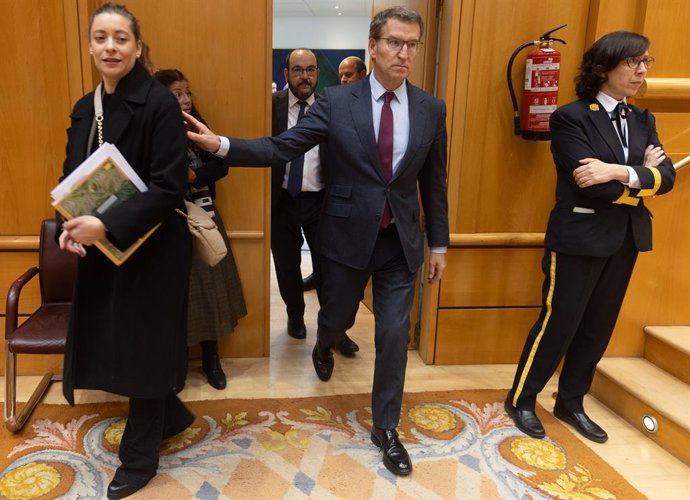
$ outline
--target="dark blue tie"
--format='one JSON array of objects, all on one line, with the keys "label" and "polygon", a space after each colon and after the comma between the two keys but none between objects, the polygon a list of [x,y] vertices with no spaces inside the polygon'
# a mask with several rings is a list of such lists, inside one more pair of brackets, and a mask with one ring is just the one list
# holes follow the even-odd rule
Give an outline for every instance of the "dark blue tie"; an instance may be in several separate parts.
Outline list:
[{"label": "dark blue tie", "polygon": [[[304,156],[303,154],[298,157],[293,159],[290,165],[290,168],[287,185],[287,191],[292,197],[296,197],[301,193],[304,167]],[[300,107],[300,110],[298,115],[297,122],[301,120],[304,115],[307,104],[306,101],[300,100],[298,103]]]}]

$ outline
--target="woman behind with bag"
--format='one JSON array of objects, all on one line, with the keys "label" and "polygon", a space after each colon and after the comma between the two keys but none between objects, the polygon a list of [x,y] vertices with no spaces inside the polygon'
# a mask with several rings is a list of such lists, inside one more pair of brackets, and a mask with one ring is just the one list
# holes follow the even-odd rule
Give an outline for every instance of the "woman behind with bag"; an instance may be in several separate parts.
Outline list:
[{"label": "woman behind with bag", "polygon": [[[197,255],[193,256],[190,285],[187,346],[200,343],[202,351],[202,368],[210,385],[220,391],[226,387],[226,376],[222,368],[218,353],[218,339],[232,332],[240,319],[247,313],[237,269],[225,228],[221,217],[214,203],[216,196],[215,182],[228,174],[228,167],[224,166],[222,160],[199,149],[195,144],[186,142],[188,163],[187,176],[188,183],[187,199],[206,210],[216,223],[227,247],[227,255],[216,265],[212,267],[201,261]],[[187,79],[178,69],[163,69],[154,74],[153,78],[168,88],[177,99],[182,110],[203,121],[192,101],[192,96]]]},{"label": "woman behind with bag", "polygon": [[[184,382],[186,371],[186,320],[192,243],[185,219],[175,213],[176,208],[184,210],[184,194],[186,190],[186,166],[185,133],[179,105],[165,88],[153,80],[139,60],[142,44],[138,20],[124,6],[107,3],[92,13],[89,22],[89,49],[102,80],[103,94],[89,93],[76,103],[72,112],[63,171],[65,177],[105,141],[115,145],[148,188],[98,216],[80,216],[64,222],[59,247],[80,256],[65,353],[63,391],[68,402],[74,405],[74,389],[97,389],[129,397],[129,414],[120,443],[119,456],[121,463],[107,489],[107,498],[124,498],[144,487],[157,472],[161,441],[182,431],[195,420],[173,391]],[[116,266],[92,244],[105,237],[118,248],[126,249],[158,224],[161,224],[122,265]],[[103,119],[97,124],[94,109],[98,97],[102,101]]]}]

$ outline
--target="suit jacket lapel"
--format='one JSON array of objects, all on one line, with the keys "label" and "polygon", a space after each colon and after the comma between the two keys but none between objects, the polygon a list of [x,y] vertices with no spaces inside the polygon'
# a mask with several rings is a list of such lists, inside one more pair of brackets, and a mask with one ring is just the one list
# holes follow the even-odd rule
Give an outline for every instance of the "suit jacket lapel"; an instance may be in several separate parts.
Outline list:
[{"label": "suit jacket lapel", "polygon": [[394,179],[400,176],[417,150],[419,146],[427,120],[427,110],[423,104],[425,97],[423,93],[418,91],[419,90],[407,81],[407,87],[409,114],[409,134],[407,147],[404,155],[400,163],[393,176]]},{"label": "suit jacket lapel", "polygon": [[589,106],[588,115],[598,131],[614,154],[617,160],[621,164],[625,164],[625,159],[622,144],[608,113],[605,109],[603,105],[594,99]]},{"label": "suit jacket lapel", "polygon": [[646,143],[646,128],[643,121],[639,115],[639,111],[633,108],[633,111],[628,113],[627,120],[627,125],[629,141],[628,164],[634,165],[643,163],[644,159],[644,151],[647,145]]},{"label": "suit jacket lapel", "polygon": [[369,156],[372,164],[376,166],[376,173],[384,180],[382,167],[378,155],[378,149],[374,131],[371,98],[371,90],[369,82],[369,78],[364,78],[361,84],[349,84],[354,87],[351,94],[350,109],[357,133],[364,149]]}]

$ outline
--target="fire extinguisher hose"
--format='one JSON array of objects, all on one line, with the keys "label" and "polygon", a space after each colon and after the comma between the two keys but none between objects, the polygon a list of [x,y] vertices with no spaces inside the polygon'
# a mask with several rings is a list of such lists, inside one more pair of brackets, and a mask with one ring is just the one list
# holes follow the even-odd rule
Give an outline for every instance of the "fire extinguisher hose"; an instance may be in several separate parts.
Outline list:
[{"label": "fire extinguisher hose", "polygon": [[514,114],[514,135],[521,135],[520,120],[520,116],[517,98],[513,87],[512,70],[514,60],[521,51],[526,48],[533,45],[539,45],[541,41],[532,41],[528,42],[525,42],[516,49],[511,56],[507,68],[507,82],[513,106]]}]

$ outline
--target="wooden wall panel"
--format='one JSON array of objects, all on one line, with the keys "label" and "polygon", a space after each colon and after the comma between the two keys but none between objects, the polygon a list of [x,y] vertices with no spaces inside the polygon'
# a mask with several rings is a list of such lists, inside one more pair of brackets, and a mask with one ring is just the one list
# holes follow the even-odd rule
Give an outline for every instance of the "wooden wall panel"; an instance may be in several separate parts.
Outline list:
[{"label": "wooden wall panel", "polygon": [[539,285],[535,286],[543,277],[540,264],[543,253],[543,248],[477,248],[465,249],[451,248],[447,255],[448,266],[441,284],[439,307],[472,307],[539,306],[541,302],[541,289]]},{"label": "wooden wall panel", "polygon": [[4,44],[2,98],[0,110],[0,176],[4,180],[0,184],[0,235],[18,235],[37,234],[41,220],[53,214],[49,201],[49,192],[55,185],[61,171],[71,104],[68,67],[68,48],[72,47],[77,33],[66,33],[62,0],[30,0],[19,2],[5,0],[0,3],[0,9],[3,13],[1,22]]},{"label": "wooden wall panel", "polygon": [[434,364],[492,364],[517,363],[528,332],[540,313],[538,308],[501,308],[499,309],[440,309],[438,313],[438,330]]},{"label": "wooden wall panel", "polygon": [[[466,93],[455,93],[453,129],[465,120],[463,137],[459,138],[454,135],[450,153],[450,167],[458,172],[454,178],[459,184],[458,198],[451,201],[450,209],[455,212],[453,232],[463,233],[486,232],[528,232],[543,231],[553,200],[554,169],[548,143],[527,141],[513,135],[513,115],[506,83],[505,73],[508,60],[514,49],[523,42],[536,39],[541,33],[564,23],[569,26],[557,33],[569,43],[555,47],[563,54],[561,70],[559,104],[567,103],[574,98],[574,77],[585,43],[588,2],[546,1],[533,0],[518,2],[503,0],[475,1],[472,18],[469,65],[461,67],[461,71],[467,71],[468,85]],[[516,88],[521,86],[527,49],[516,60],[513,75]],[[496,32],[510,35],[496,36]]]}]

